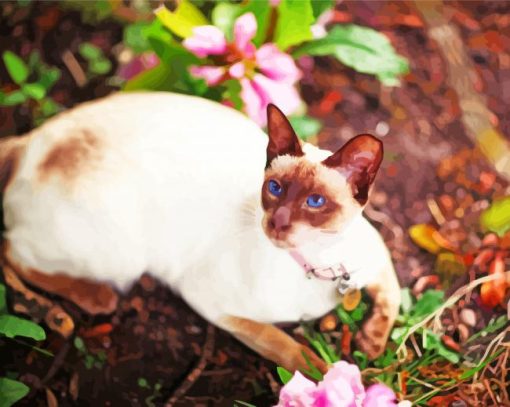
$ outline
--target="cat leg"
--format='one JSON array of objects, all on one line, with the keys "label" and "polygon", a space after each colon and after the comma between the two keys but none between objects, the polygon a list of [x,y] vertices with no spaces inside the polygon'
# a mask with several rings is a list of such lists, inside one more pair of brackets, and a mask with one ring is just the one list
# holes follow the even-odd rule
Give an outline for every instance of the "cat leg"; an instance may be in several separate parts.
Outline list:
[{"label": "cat leg", "polygon": [[395,273],[393,268],[388,268],[378,279],[378,283],[367,286],[366,290],[373,301],[373,305],[372,314],[359,331],[356,336],[356,342],[357,346],[361,351],[365,352],[370,359],[375,359],[383,353],[390,333],[398,313],[400,302],[400,287]]},{"label": "cat leg", "polygon": [[297,370],[306,371],[310,369],[302,353],[307,355],[312,364],[318,368],[323,374],[327,372],[328,368],[327,364],[315,354],[312,350],[296,341],[282,330],[271,324],[257,322],[243,318],[230,316],[222,318],[219,324],[220,327],[228,331],[235,337],[247,346],[266,358],[292,372]]},{"label": "cat leg", "polygon": [[4,257],[5,261],[16,274],[23,280],[29,284],[48,292],[62,297],[74,303],[83,310],[92,315],[101,314],[110,314],[117,308],[118,296],[112,287],[105,283],[96,282],[83,278],[74,278],[62,273],[54,274],[48,274],[35,270],[26,268],[13,261],[10,255],[8,242],[4,243]]},{"label": "cat leg", "polygon": [[74,331],[74,321],[60,306],[55,304],[51,301],[27,288],[14,271],[8,266],[3,263],[2,268],[6,284],[16,293],[19,293],[22,298],[14,304],[14,311],[28,315],[37,321],[44,319],[50,329],[59,333],[67,339]]}]

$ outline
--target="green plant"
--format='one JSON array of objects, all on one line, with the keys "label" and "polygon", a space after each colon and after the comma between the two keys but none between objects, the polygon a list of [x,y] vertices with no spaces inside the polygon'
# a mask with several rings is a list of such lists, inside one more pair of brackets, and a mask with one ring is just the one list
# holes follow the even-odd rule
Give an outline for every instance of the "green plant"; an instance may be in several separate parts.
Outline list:
[{"label": "green plant", "polygon": [[42,63],[38,52],[32,52],[29,57],[27,63],[11,51],[5,51],[2,55],[3,62],[10,77],[15,85],[14,89],[8,91],[0,90],[0,106],[13,106],[25,104],[31,105],[34,110],[35,123],[38,124],[59,111],[62,108],[48,96],[48,92],[60,78],[60,72],[57,68],[49,67]]},{"label": "green plant", "polygon": [[103,350],[96,353],[93,353],[88,350],[82,338],[78,336],[76,336],[73,343],[78,352],[83,358],[84,363],[86,368],[90,370],[90,369],[94,368],[98,369],[102,369],[106,361],[106,354]]},{"label": "green plant", "polygon": [[79,45],[79,54],[87,61],[88,67],[88,72],[90,77],[98,75],[105,75],[111,70],[112,66],[110,60],[105,57],[101,49],[90,43],[86,42]]},{"label": "green plant", "polygon": [[[6,286],[0,283],[0,335],[12,339],[19,337],[29,338],[38,341],[44,340],[46,337],[45,332],[42,327],[31,321],[23,319],[8,313],[6,299]],[[0,407],[8,407],[27,395],[30,388],[23,383],[12,378],[6,377],[0,377],[0,395],[3,395],[0,399]]]}]

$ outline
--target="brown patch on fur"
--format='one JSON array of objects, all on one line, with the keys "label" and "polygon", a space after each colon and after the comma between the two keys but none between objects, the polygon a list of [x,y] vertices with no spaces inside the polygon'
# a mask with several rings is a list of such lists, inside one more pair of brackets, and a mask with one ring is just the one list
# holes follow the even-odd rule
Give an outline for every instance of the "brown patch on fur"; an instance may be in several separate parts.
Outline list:
[{"label": "brown patch on fur", "polygon": [[304,155],[301,148],[301,144],[290,123],[282,111],[278,109],[275,105],[269,104],[267,108],[267,116],[269,140],[266,152],[267,153],[266,168],[270,165],[271,161],[278,156],[287,154],[298,157]]},{"label": "brown patch on fur", "polygon": [[363,134],[357,136],[350,140],[334,154],[323,161],[323,164],[329,167],[345,171],[350,174],[349,179],[353,193],[354,198],[363,206],[368,200],[368,194],[383,158],[383,146],[382,142],[373,136],[367,134]]},{"label": "brown patch on fur", "polygon": [[100,141],[90,130],[82,129],[79,133],[66,138],[54,146],[47,154],[40,164],[38,168],[40,180],[44,180],[53,175],[57,175],[67,180],[72,180],[78,175],[99,157]]},{"label": "brown patch on fur", "polygon": [[108,284],[93,281],[83,278],[73,278],[63,273],[53,274],[48,274],[32,269],[28,269],[16,263],[12,258],[10,254],[9,242],[5,241],[3,249],[3,257],[6,263],[27,283],[50,293],[58,295],[76,304],[82,309],[92,315],[101,314],[110,314],[116,309],[118,301],[118,296],[114,290]]},{"label": "brown patch on fur", "polygon": [[326,363],[307,347],[300,344],[280,329],[273,325],[256,322],[248,319],[235,317],[223,318],[222,326],[243,343],[264,357],[274,362],[292,372],[299,369],[304,370],[308,370],[308,366],[304,357],[303,352],[307,355],[312,363],[323,373],[327,373],[327,367]]},{"label": "brown patch on fur", "polygon": [[383,351],[386,345],[388,337],[394,322],[398,314],[400,291],[399,285],[394,271],[389,270],[380,276],[380,283],[374,285],[368,286],[366,291],[373,300],[374,303],[371,315],[358,332],[356,336],[356,341],[358,348],[365,352],[370,359],[377,358]]},{"label": "brown patch on fur", "polygon": [[[282,173],[269,169],[266,173],[266,179],[262,188],[262,207],[266,211],[267,219],[271,220],[277,210],[282,207],[288,208],[290,213],[289,225],[301,222],[306,223],[314,227],[322,227],[327,228],[334,219],[340,208],[340,206],[331,195],[331,189],[316,179],[316,170],[314,166],[304,161],[298,163],[290,168],[287,172]],[[325,204],[319,208],[311,208],[306,205],[307,198],[313,194],[318,194],[323,196],[326,200]],[[268,184],[269,180],[276,180],[283,188],[282,194],[278,197],[271,194],[268,189]],[[291,227],[284,233],[292,233]],[[270,221],[266,228],[271,229]]]},{"label": "brown patch on fur", "polygon": [[28,140],[28,137],[11,137],[0,140],[0,194],[6,191],[18,167],[21,155]]}]

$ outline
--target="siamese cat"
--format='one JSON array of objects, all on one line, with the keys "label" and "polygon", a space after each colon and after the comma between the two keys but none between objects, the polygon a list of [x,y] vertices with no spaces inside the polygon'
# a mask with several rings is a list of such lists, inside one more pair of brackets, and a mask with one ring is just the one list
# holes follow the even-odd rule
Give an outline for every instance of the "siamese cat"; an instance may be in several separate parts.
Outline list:
[{"label": "siamese cat", "polygon": [[203,98],[167,93],[125,93],[82,104],[55,117],[26,135],[0,140],[0,189],[3,193],[5,262],[24,280],[47,291],[65,297],[92,314],[113,312],[117,303],[117,292],[125,290],[146,271],[177,291],[192,308],[210,322],[227,331],[261,355],[292,371],[307,368],[303,352],[324,373],[328,367],[319,357],[272,324],[318,318],[335,307],[347,290],[365,287],[373,302],[373,312],[356,337],[357,346],[372,358],[382,353],[398,310],[400,298],[399,286],[387,248],[377,231],[361,215],[383,155],[382,143],[370,135],[358,135],[334,153],[300,142],[284,114],[272,104],[268,108],[268,137],[257,125],[237,111]]}]

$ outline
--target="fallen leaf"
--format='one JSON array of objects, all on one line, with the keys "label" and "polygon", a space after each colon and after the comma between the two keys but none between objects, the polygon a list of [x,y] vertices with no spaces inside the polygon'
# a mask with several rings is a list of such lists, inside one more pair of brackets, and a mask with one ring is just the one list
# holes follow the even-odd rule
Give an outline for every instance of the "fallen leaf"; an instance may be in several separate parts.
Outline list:
[{"label": "fallen leaf", "polygon": [[431,253],[436,254],[441,250],[441,247],[436,241],[433,237],[434,232],[438,232],[433,226],[425,224],[418,224],[410,227],[409,230],[409,234],[414,243],[419,246],[419,247],[428,251]]},{"label": "fallen leaf", "polygon": [[343,308],[347,311],[351,311],[355,309],[357,307],[361,300],[362,294],[361,296],[361,291],[358,289],[351,289],[346,292],[342,298],[342,302]]}]

